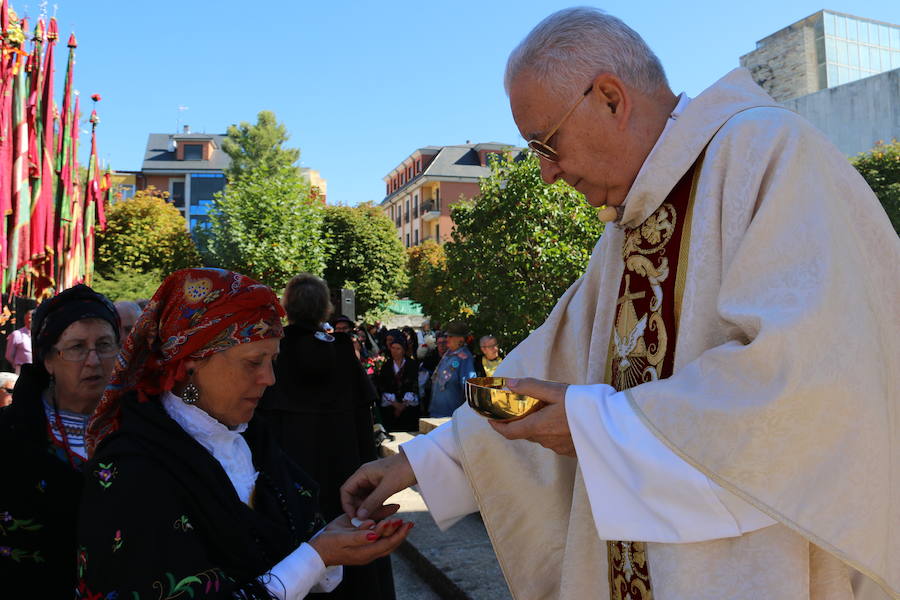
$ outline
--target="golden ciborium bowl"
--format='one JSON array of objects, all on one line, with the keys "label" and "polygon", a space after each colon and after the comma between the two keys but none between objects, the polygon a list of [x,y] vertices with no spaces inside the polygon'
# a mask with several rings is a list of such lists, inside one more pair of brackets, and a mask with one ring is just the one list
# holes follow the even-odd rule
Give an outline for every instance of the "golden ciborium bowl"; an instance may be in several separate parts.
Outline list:
[{"label": "golden ciborium bowl", "polygon": [[466,399],[469,406],[482,416],[492,419],[503,421],[513,421],[524,417],[540,409],[544,403],[535,398],[513,392],[506,387],[506,379],[501,377],[481,377],[468,379],[465,388]]}]

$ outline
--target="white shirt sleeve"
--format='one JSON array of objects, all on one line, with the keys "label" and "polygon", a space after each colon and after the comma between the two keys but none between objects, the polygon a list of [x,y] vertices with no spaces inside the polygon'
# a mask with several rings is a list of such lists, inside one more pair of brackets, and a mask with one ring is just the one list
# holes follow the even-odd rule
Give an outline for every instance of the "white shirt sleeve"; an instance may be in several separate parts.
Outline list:
[{"label": "white shirt sleeve", "polygon": [[432,516],[440,529],[445,530],[467,515],[478,511],[478,507],[460,462],[459,450],[452,428],[452,422],[447,422],[425,435],[420,435],[401,445],[402,450],[408,459],[417,478],[419,490]]},{"label": "white shirt sleeve", "polygon": [[638,418],[624,394],[605,384],[569,386],[565,398],[567,416],[582,473],[584,478],[598,535],[602,539],[620,539],[667,543],[684,543],[732,537],[774,524],[774,520],[713,482],[663,444]]},{"label": "white shirt sleeve", "polygon": [[311,592],[330,592],[341,582],[343,573],[343,566],[326,567],[321,558],[314,548],[307,543],[303,543],[290,554],[272,568],[267,574],[262,576],[260,580],[271,594],[279,600],[298,600],[304,598]]}]

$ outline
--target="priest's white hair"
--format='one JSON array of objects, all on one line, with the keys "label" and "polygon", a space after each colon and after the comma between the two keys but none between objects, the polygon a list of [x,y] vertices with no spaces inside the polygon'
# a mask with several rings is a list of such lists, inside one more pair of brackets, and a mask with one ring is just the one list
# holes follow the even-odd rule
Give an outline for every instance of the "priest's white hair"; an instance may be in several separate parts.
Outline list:
[{"label": "priest's white hair", "polygon": [[508,95],[513,80],[524,71],[534,75],[539,81],[550,86],[553,90],[573,95],[572,89],[582,92],[599,73],[614,73],[625,83],[646,93],[652,93],[667,84],[666,75],[659,60],[639,34],[619,19],[599,9],[591,7],[572,7],[555,12],[539,23],[512,52],[507,62],[504,83]]}]

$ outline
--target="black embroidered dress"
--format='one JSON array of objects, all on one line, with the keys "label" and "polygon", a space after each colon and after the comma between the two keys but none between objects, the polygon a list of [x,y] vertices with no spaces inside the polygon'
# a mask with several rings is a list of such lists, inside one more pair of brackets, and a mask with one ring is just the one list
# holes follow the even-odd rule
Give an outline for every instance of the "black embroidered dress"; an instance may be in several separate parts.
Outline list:
[{"label": "black embroidered dress", "polygon": [[259,474],[250,504],[243,504],[219,461],[179,426],[156,399],[140,403],[132,392],[123,402],[121,428],[103,441],[85,468],[85,486],[79,525],[78,573],[80,598],[116,598],[134,600],[177,598],[271,598],[259,578],[326,524],[317,513],[317,486],[280,450],[257,417],[252,420],[243,436],[251,449],[254,465]]},{"label": "black embroidered dress", "polygon": [[71,598],[75,584],[76,520],[83,482],[79,460],[73,459],[74,465],[60,456],[57,446],[52,443],[41,397],[47,382],[32,365],[24,365],[15,389],[13,404],[0,411],[0,500],[0,597]]}]

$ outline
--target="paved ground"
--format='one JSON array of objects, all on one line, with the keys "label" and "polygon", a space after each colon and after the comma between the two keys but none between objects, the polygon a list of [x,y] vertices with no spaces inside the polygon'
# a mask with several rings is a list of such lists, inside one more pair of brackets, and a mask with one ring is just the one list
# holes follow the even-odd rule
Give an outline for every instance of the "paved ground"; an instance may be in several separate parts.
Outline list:
[{"label": "paved ground", "polygon": [[426,582],[414,570],[411,562],[400,553],[394,553],[391,557],[397,600],[442,600],[441,596],[432,590]]},{"label": "paved ground", "polygon": [[[395,573],[403,571],[403,592],[398,583],[398,600],[438,598],[442,600],[512,600],[479,514],[469,515],[444,533],[440,531],[428,513],[422,497],[412,488],[397,494],[387,501],[402,505],[398,516],[416,523],[407,540],[395,554]],[[396,451],[396,445],[405,440],[400,437],[385,450]]]}]

